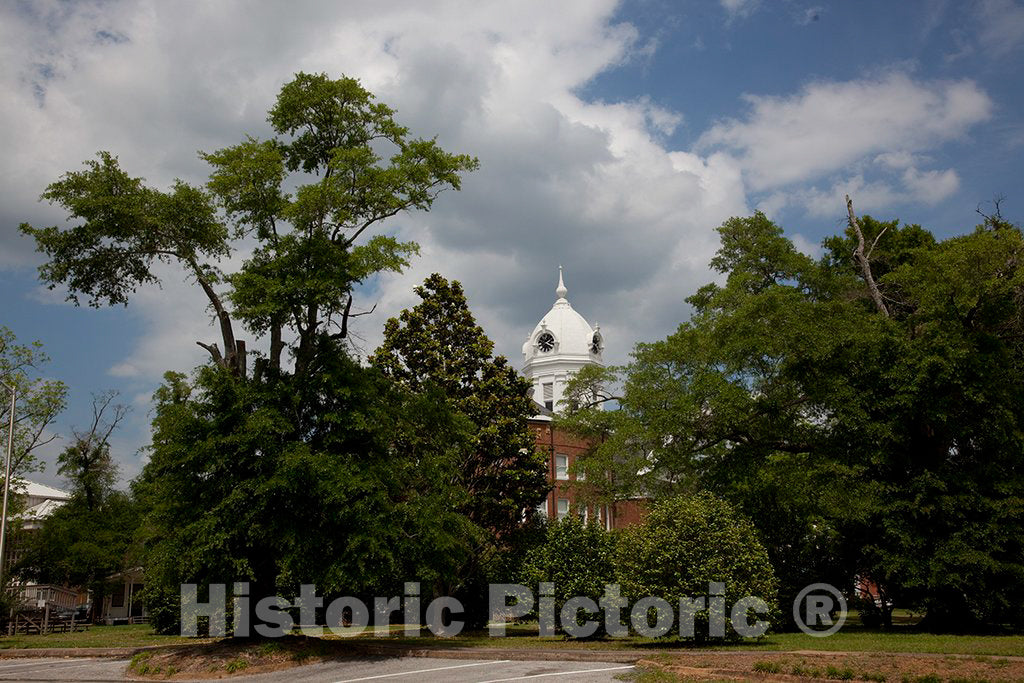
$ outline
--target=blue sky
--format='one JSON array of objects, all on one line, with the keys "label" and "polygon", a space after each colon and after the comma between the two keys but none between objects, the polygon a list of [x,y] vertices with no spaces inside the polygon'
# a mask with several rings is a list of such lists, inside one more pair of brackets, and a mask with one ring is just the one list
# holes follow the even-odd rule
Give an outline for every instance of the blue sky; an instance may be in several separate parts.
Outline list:
[{"label": "blue sky", "polygon": [[[564,263],[570,302],[592,323],[601,323],[610,362],[624,362],[635,342],[663,337],[689,315],[683,299],[712,276],[706,265],[716,246],[714,228],[728,217],[764,209],[807,252],[843,226],[843,193],[850,193],[859,211],[921,224],[943,237],[964,232],[977,223],[976,206],[1004,194],[1004,215],[1019,221],[1024,201],[1018,190],[1024,169],[1024,4],[1010,0],[966,2],[631,1],[523,2],[306,2],[295,5],[227,1],[215,3],[16,2],[0,4],[0,130],[5,154],[0,163],[0,320],[24,342],[40,339],[53,359],[47,373],[70,384],[70,404],[56,431],[86,422],[91,393],[116,388],[134,410],[114,442],[125,479],[138,474],[148,433],[148,399],[165,370],[187,370],[205,359],[194,341],[215,338],[199,294],[172,268],[163,273],[163,287],[141,290],[127,309],[76,309],[38,286],[32,245],[16,232],[20,221],[49,226],[64,220],[59,211],[36,200],[45,185],[102,149],[116,153],[128,171],[164,188],[176,177],[201,184],[206,171],[194,152],[232,145],[245,134],[268,136],[265,114],[278,90],[299,69],[359,77],[418,135],[437,136],[445,148],[478,156],[482,169],[465,180],[463,192],[445,195],[431,213],[396,217],[386,230],[422,243],[423,254],[406,273],[369,282],[360,304],[377,312],[359,319],[360,347],[372,352],[386,318],[415,302],[411,288],[434,270],[464,283],[475,313],[502,352],[518,364],[520,344],[553,301],[558,263]],[[51,451],[42,481],[57,484]]]}]

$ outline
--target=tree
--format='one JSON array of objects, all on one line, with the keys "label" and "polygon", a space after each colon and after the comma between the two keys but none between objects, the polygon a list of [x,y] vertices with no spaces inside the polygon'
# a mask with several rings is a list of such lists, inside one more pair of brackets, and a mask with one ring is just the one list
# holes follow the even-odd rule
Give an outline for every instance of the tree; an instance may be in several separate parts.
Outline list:
[{"label": "tree", "polygon": [[[410,209],[428,210],[441,191],[460,187],[460,173],[476,168],[476,159],[444,152],[433,140],[414,139],[393,118],[394,111],[379,102],[355,80],[300,73],[283,87],[267,118],[279,137],[263,141],[250,137],[238,145],[200,155],[214,168],[205,189],[177,181],[169,191],[156,190],[124,172],[113,155],[103,151],[81,171],[68,173],[47,188],[42,198],[61,205],[80,224],[70,228],[21,226],[47,258],[39,273],[48,286],[66,285],[69,299],[77,304],[83,295],[92,306],[126,304],[137,286],[158,281],[154,263],[178,263],[203,290],[218,322],[222,344],[198,342],[217,364],[239,377],[247,376],[246,345],[236,337],[233,318],[242,322],[251,333],[270,337],[270,345],[255,372],[281,371],[283,350],[290,345],[297,376],[315,371],[321,336],[345,340],[353,303],[352,287],[380,270],[400,270],[418,247],[381,234],[359,241],[386,219]],[[237,252],[243,238],[256,244],[239,272],[224,274],[215,263]],[[318,178],[315,182],[301,183],[309,174]],[[385,160],[379,155],[390,147],[391,156]],[[293,195],[285,190],[298,181]]]},{"label": "tree", "polygon": [[371,365],[416,396],[437,395],[453,413],[465,420],[468,433],[451,432],[446,438],[458,454],[459,469],[456,481],[466,495],[460,510],[483,533],[476,536],[473,551],[464,556],[465,561],[434,587],[439,594],[458,596],[467,606],[467,617],[473,625],[485,625],[487,616],[487,584],[497,578],[487,574],[504,563],[500,556],[515,552],[515,544],[525,536],[518,529],[548,492],[547,465],[544,455],[537,451],[527,421],[535,409],[528,393],[529,386],[502,357],[492,357],[493,343],[473,319],[461,285],[434,274],[415,290],[422,302],[386,322],[383,343],[370,358]]},{"label": "tree", "polygon": [[118,393],[111,391],[93,397],[93,418],[88,431],[73,431],[73,443],[58,456],[58,472],[68,480],[73,495],[81,498],[86,508],[92,510],[101,504],[105,495],[114,489],[118,476],[118,469],[111,456],[109,438],[128,412],[127,406],[113,403]]},{"label": "tree", "polygon": [[[213,167],[205,189],[178,182],[168,191],[157,190],[126,174],[108,152],[49,186],[42,197],[63,206],[78,224],[68,229],[23,227],[47,258],[39,273],[50,286],[66,285],[71,301],[84,297],[92,305],[127,303],[135,287],[156,281],[156,263],[177,263],[203,290],[220,329],[220,343],[199,342],[212,361],[189,378],[172,373],[158,393],[151,457],[135,490],[148,512],[141,530],[147,553],[146,600],[160,629],[173,629],[178,621],[179,584],[249,582],[252,607],[262,596],[288,595],[302,582],[315,581],[323,590],[351,592],[392,585],[394,575],[442,573],[476,528],[456,511],[464,504],[458,488],[442,485],[452,479],[453,447],[424,426],[428,418],[457,435],[463,422],[423,397],[397,391],[386,379],[349,359],[347,344],[356,286],[379,272],[401,270],[418,246],[377,233],[386,220],[408,210],[428,210],[443,190],[460,188],[460,175],[477,167],[475,158],[447,153],[435,141],[415,138],[355,80],[300,73],[282,88],[267,118],[277,136],[267,141],[247,137],[239,145],[200,155]],[[236,336],[237,324],[269,341],[265,351],[250,349]],[[217,262],[235,254],[246,257],[238,271],[221,272]]]},{"label": "tree", "polygon": [[88,431],[75,431],[73,441],[58,457],[60,472],[67,480],[71,491],[70,499],[44,519],[40,530],[29,537],[28,548],[16,571],[41,582],[83,587],[92,593],[92,618],[96,619],[107,591],[110,576],[131,566],[137,565],[138,559],[132,545],[139,518],[139,509],[131,495],[114,489],[117,479],[117,468],[110,455],[109,438],[126,414],[127,407],[114,403],[117,393],[107,392],[93,398],[93,419]]},{"label": "tree", "polygon": [[[817,262],[799,252],[763,214],[728,220],[719,229],[722,245],[711,265],[727,277],[723,285],[706,285],[690,298],[694,316],[664,341],[641,345],[625,370],[618,420],[630,426],[595,447],[594,466],[626,455],[639,487],[659,497],[706,487],[736,504],[755,521],[782,582],[782,602],[813,579],[849,586],[856,575],[870,579],[901,604],[925,608],[934,629],[960,628],[1015,620],[1023,588],[1020,535],[1024,481],[1019,471],[1024,417],[1020,303],[1024,298],[1021,231],[1000,219],[988,220],[968,235],[939,241],[920,227],[851,216],[847,233],[825,240],[826,254]],[[585,433],[602,425],[586,404],[568,419]]]},{"label": "tree", "polygon": [[526,420],[535,413],[529,394],[529,383],[511,368],[504,357],[492,357],[493,343],[476,323],[470,311],[461,284],[447,281],[436,272],[415,290],[422,302],[386,322],[383,343],[370,358],[371,364],[413,392],[439,390],[450,401],[453,408],[472,423],[474,432],[463,456],[461,479],[470,496],[466,513],[471,520],[498,536],[507,534],[521,523],[524,513],[532,511],[548,492],[546,459],[536,448]]},{"label": "tree", "polygon": [[[0,381],[10,387],[14,387],[17,392],[14,441],[12,452],[11,472],[14,479],[42,468],[35,455],[36,450],[55,440],[58,436],[49,429],[57,415],[64,409],[67,390],[66,384],[58,380],[44,379],[42,375],[44,365],[50,360],[42,350],[42,345],[39,341],[28,345],[19,345],[13,332],[6,327],[0,326]],[[7,433],[10,416],[10,396],[5,389],[0,404],[0,422],[3,432],[3,442],[6,449]]]}]

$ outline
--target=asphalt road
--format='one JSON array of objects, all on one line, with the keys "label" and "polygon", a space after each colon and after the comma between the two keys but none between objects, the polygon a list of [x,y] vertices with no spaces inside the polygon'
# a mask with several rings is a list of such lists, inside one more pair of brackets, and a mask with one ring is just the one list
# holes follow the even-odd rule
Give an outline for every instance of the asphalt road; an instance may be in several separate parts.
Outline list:
[{"label": "asphalt road", "polygon": [[[628,672],[633,666],[617,663],[532,661],[440,659],[415,657],[381,658],[348,659],[308,665],[265,674],[234,677],[230,681],[258,683],[353,683],[365,681],[373,683],[439,681],[446,683],[497,683],[509,681],[564,681],[574,683],[609,682],[617,680],[615,676]],[[127,660],[97,659],[48,659],[0,660],[0,681],[110,681],[123,682]]]}]

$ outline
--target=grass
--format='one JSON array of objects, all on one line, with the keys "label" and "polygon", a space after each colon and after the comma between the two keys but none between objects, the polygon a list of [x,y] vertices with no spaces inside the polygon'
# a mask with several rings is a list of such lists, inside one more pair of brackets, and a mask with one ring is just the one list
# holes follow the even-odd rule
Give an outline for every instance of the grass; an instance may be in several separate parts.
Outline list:
[{"label": "grass", "polygon": [[130,647],[196,642],[195,639],[178,636],[168,636],[156,634],[149,625],[137,625],[109,626],[92,626],[89,630],[81,632],[6,636],[0,637],[0,649],[75,648]]},{"label": "grass", "polygon": [[[771,634],[760,639],[737,643],[705,644],[700,647],[717,650],[782,651],[804,650],[848,652],[896,652],[975,655],[984,656],[1024,656],[1024,635],[942,635],[923,633],[897,627],[890,631],[869,630],[855,625],[849,625],[830,637],[818,638],[801,633],[787,633]],[[561,637],[537,637],[535,624],[508,625],[506,638],[490,638],[486,631],[467,632],[453,638],[432,638],[426,630],[423,637],[411,638],[400,635],[378,638],[371,635],[359,636],[357,640],[405,645],[415,647],[472,647],[531,648],[585,650],[648,649],[654,652],[671,649],[694,649],[691,643],[675,639],[630,638],[626,639],[569,640]],[[343,639],[338,636],[326,635],[326,640]]]},{"label": "grass", "polygon": [[[786,651],[803,650],[849,652],[899,652],[978,655],[983,656],[1024,656],[1024,635],[995,636],[987,635],[934,635],[897,627],[890,632],[871,630],[849,624],[840,632],[830,637],[815,638],[802,633],[771,634],[756,641],[706,645],[710,650]],[[492,638],[484,631],[468,632],[453,638],[433,638],[424,630],[424,637],[411,638],[400,635],[378,638],[371,634],[358,637],[359,642],[376,642],[417,647],[451,647],[468,648],[479,647],[524,649],[531,648],[580,650],[597,649],[603,650],[638,649],[656,652],[677,649],[693,650],[692,644],[680,640],[637,638],[575,641],[559,637],[537,637],[535,624],[508,625],[506,638]],[[126,626],[95,626],[86,632],[0,637],[0,649],[90,647],[132,647],[203,642],[196,639],[155,634],[147,624]],[[277,647],[272,641],[264,645],[268,654]],[[352,640],[327,634],[326,640]]]}]

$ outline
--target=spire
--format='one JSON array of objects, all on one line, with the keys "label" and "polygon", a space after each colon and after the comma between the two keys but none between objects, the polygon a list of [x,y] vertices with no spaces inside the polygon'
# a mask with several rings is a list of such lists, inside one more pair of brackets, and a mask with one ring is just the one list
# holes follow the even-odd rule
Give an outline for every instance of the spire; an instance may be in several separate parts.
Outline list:
[{"label": "spire", "polygon": [[559,280],[558,285],[556,289],[556,294],[559,299],[565,299],[568,291],[564,284],[563,280],[562,271],[562,267],[563,266],[559,265]]}]

